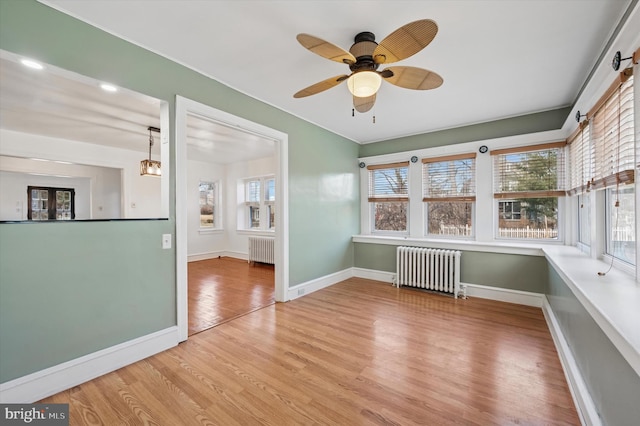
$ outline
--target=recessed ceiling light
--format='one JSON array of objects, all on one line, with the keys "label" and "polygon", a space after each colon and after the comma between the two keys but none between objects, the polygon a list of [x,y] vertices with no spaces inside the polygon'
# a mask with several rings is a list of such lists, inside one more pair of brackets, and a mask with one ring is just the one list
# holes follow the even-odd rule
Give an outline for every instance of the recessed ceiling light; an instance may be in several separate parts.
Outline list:
[{"label": "recessed ceiling light", "polygon": [[34,60],[28,59],[25,58],[20,61],[23,65],[33,69],[41,70],[45,67],[42,64]]},{"label": "recessed ceiling light", "polygon": [[118,90],[117,87],[111,84],[105,83],[101,83],[100,86],[102,89],[108,92],[115,92]]}]

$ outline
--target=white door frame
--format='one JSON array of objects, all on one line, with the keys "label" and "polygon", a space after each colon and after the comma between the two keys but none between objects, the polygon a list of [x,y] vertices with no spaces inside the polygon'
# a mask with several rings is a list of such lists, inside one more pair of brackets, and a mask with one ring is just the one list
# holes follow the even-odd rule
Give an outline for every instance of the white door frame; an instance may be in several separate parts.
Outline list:
[{"label": "white door frame", "polygon": [[289,276],[289,263],[288,195],[288,135],[276,130],[180,96],[176,96],[176,126],[175,130],[176,150],[176,177],[175,181],[176,207],[176,302],[177,324],[179,341],[185,341],[188,337],[188,291],[187,264],[188,260],[187,245],[187,159],[186,146],[187,116],[191,113],[223,123],[229,126],[261,135],[276,142],[276,213],[275,252],[275,301],[280,302],[286,301]]}]

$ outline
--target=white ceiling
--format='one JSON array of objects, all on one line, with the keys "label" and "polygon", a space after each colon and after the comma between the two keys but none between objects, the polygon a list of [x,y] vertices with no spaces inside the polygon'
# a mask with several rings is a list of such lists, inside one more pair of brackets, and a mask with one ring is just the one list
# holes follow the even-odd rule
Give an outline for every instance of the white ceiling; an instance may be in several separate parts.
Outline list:
[{"label": "white ceiling", "polygon": [[[0,51],[0,128],[24,133],[43,135],[53,138],[71,140],[148,153],[150,135],[154,140],[152,151],[154,158],[160,155],[160,135],[156,132],[149,133],[148,127],[160,128],[161,100],[120,88],[114,93],[105,92],[100,87],[101,82],[46,64],[43,70],[30,69],[22,65],[19,56],[5,51]],[[196,116],[189,116],[187,120],[187,158],[222,164],[227,164],[272,156],[275,152],[274,141]]]},{"label": "white ceiling", "polygon": [[[253,97],[360,143],[366,143],[564,107],[573,104],[631,0],[519,0],[361,1],[339,0],[267,0],[113,1],[41,0],[46,4],[198,71]],[[322,80],[349,72],[346,65],[330,61],[308,51],[295,40],[298,33],[309,33],[348,50],[358,32],[371,30],[379,41],[402,25],[424,17],[437,21],[439,31],[433,42],[419,53],[396,64],[425,68],[436,72],[444,78],[444,83],[438,90],[414,91],[400,88],[383,82],[373,111],[351,117],[351,98],[344,84],[307,98],[293,99],[294,92]]]},{"label": "white ceiling", "polygon": [[[47,65],[43,70],[36,70],[25,67],[19,62],[21,58],[8,52],[0,51],[0,127],[3,129],[64,139],[111,146],[117,148],[148,152],[149,126],[160,127],[160,100],[121,89],[114,93],[108,93],[102,90],[97,81]],[[159,143],[154,143],[153,154],[159,153]],[[152,133],[154,139],[159,137],[158,133]]]}]

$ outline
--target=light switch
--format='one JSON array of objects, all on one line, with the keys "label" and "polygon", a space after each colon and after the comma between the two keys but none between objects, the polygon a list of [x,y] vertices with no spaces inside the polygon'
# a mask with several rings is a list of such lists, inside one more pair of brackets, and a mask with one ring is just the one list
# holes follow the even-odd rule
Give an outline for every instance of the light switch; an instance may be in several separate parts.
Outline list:
[{"label": "light switch", "polygon": [[171,234],[163,234],[162,237],[162,248],[165,249],[170,249],[171,247]]}]

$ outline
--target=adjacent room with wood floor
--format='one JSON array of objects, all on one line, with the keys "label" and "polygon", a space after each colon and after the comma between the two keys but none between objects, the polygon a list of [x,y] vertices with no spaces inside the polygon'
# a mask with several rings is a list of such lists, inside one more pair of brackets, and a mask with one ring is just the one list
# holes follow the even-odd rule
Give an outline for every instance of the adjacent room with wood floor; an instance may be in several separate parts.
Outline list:
[{"label": "adjacent room with wood floor", "polygon": [[189,336],[193,335],[225,322],[275,303],[274,294],[274,265],[256,262],[249,263],[245,260],[229,257],[221,257],[191,262],[188,263],[188,300]]}]

